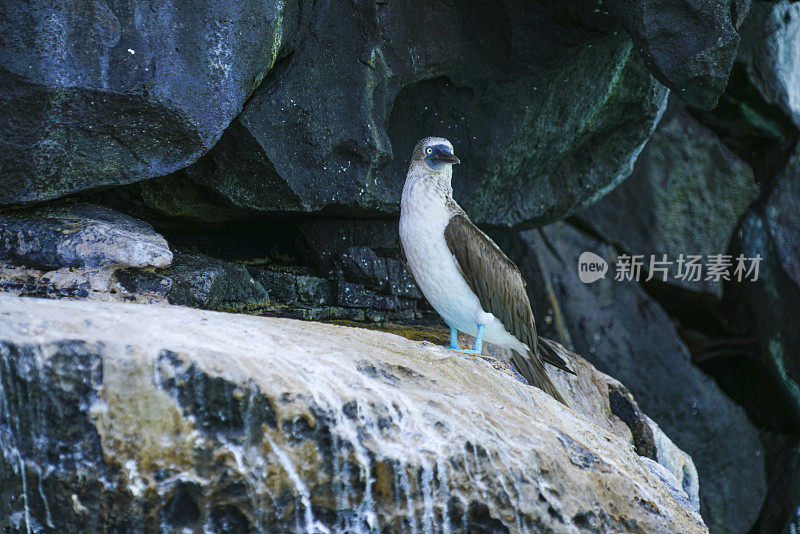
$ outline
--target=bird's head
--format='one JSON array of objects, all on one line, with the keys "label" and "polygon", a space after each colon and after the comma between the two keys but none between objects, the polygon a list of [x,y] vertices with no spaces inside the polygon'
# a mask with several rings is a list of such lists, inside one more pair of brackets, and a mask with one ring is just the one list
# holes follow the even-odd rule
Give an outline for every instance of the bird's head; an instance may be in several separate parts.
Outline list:
[{"label": "bird's head", "polygon": [[425,166],[431,171],[437,172],[450,170],[453,164],[457,164],[461,161],[453,154],[453,146],[447,139],[435,137],[428,137],[419,141],[415,147],[412,156],[412,165],[416,164]]}]

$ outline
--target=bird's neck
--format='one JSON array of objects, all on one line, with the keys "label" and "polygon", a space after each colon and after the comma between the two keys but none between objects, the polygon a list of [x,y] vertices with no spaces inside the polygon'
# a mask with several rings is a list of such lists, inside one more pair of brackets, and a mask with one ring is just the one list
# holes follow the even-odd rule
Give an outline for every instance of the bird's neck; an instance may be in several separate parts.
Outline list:
[{"label": "bird's neck", "polygon": [[406,180],[406,184],[413,183],[418,183],[432,192],[443,195],[444,200],[453,200],[453,192],[451,183],[452,177],[452,165],[447,165],[441,170],[433,170],[423,163],[413,163],[410,169]]}]

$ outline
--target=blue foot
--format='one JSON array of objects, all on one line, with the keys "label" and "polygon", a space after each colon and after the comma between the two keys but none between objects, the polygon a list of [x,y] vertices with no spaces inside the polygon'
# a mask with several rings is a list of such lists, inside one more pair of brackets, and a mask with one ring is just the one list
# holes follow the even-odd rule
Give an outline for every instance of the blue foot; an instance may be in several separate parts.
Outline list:
[{"label": "blue foot", "polygon": [[[458,350],[463,353],[479,355],[482,354],[482,339],[483,335],[484,325],[478,324],[477,327],[477,331],[474,345],[472,349],[451,349],[454,350]],[[451,335],[452,338],[452,332]]]},{"label": "blue foot", "polygon": [[458,332],[455,328],[451,327],[450,330],[450,344],[447,348],[451,350],[458,351],[462,350],[459,344],[458,339]]}]

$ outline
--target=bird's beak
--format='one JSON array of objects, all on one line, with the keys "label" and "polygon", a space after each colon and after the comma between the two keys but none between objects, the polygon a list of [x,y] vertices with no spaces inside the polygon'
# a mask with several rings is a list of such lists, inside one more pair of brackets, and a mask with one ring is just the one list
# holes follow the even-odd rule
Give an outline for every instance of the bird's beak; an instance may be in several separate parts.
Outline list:
[{"label": "bird's beak", "polygon": [[459,164],[460,160],[452,153],[448,151],[444,148],[438,148],[437,146],[431,158],[435,161],[453,164]]}]

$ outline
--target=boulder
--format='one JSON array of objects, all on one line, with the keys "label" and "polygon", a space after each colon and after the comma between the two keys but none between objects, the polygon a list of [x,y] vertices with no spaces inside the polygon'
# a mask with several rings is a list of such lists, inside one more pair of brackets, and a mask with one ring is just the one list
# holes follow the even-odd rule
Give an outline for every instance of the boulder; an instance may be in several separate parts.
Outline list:
[{"label": "boulder", "polygon": [[[734,403],[713,380],[692,365],[690,354],[665,311],[634,282],[614,280],[616,252],[609,244],[594,239],[564,223],[558,223],[537,231],[528,231],[520,234],[524,244],[507,248],[527,279],[540,330],[572,347],[600,370],[620,380],[632,393],[641,407],[693,460],[698,472],[701,512],[711,531],[746,533],[755,522],[765,498],[766,488],[763,451],[758,432],[741,407]],[[610,266],[606,276],[589,285],[578,279],[578,258],[584,251],[596,254]]]},{"label": "boulder", "polygon": [[746,14],[749,1],[685,0],[673,2],[654,2],[647,0],[610,0],[610,9],[622,23],[640,54],[656,77],[688,104],[703,109],[713,109],[728,83],[728,77],[736,57],[739,38],[734,25],[742,20]]},{"label": "boulder", "polygon": [[[794,318],[800,308],[800,281],[797,277],[797,251],[799,246],[796,209],[800,191],[796,186],[796,168],[787,168],[787,173],[780,177],[764,206],[758,206],[749,212],[742,222],[733,244],[733,250],[750,258],[760,257],[757,279],[744,285],[739,292],[749,311],[747,328],[758,338],[760,347],[756,363],[763,374],[756,385],[766,391],[748,398],[748,409],[773,430],[796,434],[800,429],[800,337]],[[734,377],[738,382],[748,377]]]},{"label": "boulder", "polygon": [[449,532],[528,530],[559,532],[707,532],[704,524],[666,468],[637,455],[627,441],[475,356],[457,355],[435,346],[362,329],[160,306],[24,299],[0,296],[0,449],[0,526],[13,529],[75,531],[160,529],[226,531],[328,531],[359,530]]},{"label": "boulder", "polygon": [[32,267],[55,269],[72,267],[86,269],[149,268],[167,267],[171,264],[173,256],[165,239],[148,224],[118,212],[106,208],[83,203],[72,203],[31,210],[8,210],[0,213],[0,261],[11,262]]},{"label": "boulder", "polygon": [[795,149],[786,166],[776,180],[763,210],[766,227],[774,243],[776,257],[787,276],[792,280],[796,287],[800,289],[800,214],[798,207],[800,200],[800,144]]},{"label": "boulder", "polygon": [[60,2],[10,0],[0,6],[0,110],[0,122],[5,125],[0,144],[0,205],[45,200],[93,187],[126,183],[171,173],[195,161],[216,142],[276,60],[286,28],[283,0],[234,0],[219,2],[165,3],[133,2],[114,4],[93,0]]},{"label": "boulder", "polygon": [[793,120],[795,126],[800,127],[800,49],[797,45],[800,40],[800,4],[784,1],[772,2],[755,2],[741,29],[742,41],[737,60],[743,64],[748,79],[765,101],[777,107]]},{"label": "boulder", "polygon": [[768,534],[779,533],[793,534],[800,529],[800,444],[796,435],[784,435],[773,433],[765,433],[764,442],[768,444],[768,456],[770,467],[768,473],[770,493],[757,525],[753,532],[759,534]]},{"label": "boulder", "polygon": [[274,68],[212,151],[181,174],[135,185],[134,190],[150,206],[172,215],[217,219],[220,209],[194,210],[198,203],[215,206],[231,204],[228,216],[235,219],[244,210],[266,213],[320,213],[352,216],[396,215],[409,156],[417,140],[430,134],[449,137],[464,164],[457,169],[453,187],[475,221],[510,226],[557,219],[589,203],[624,179],[662,111],[667,92],[650,74],[626,35],[607,21],[598,30],[570,12],[594,13],[595,5],[575,6],[517,0],[501,5],[486,1],[442,7],[418,0],[409,4],[355,2],[345,6],[332,2],[316,2],[314,9],[304,9],[298,37],[288,45],[292,52]]},{"label": "boulder", "polygon": [[171,287],[166,295],[170,304],[208,309],[232,311],[242,311],[266,306],[269,301],[269,293],[258,281],[254,279],[243,265],[224,261],[199,254],[178,253],[175,258],[175,264],[160,273],[171,280]]},{"label": "boulder", "polygon": [[[702,125],[674,101],[636,162],[632,176],[602,200],[579,213],[577,217],[605,239],[617,245],[628,254],[643,255],[647,265],[652,255],[660,261],[665,253],[670,264],[666,282],[694,291],[713,294],[719,299],[722,295],[722,280],[706,280],[706,273],[697,281],[678,277],[677,261],[681,255],[702,255],[702,263],[707,263],[709,255],[725,254],[738,222],[758,195],[759,190],[750,167],[720,141],[716,134]],[[664,281],[662,275],[655,273],[656,281]]]}]

